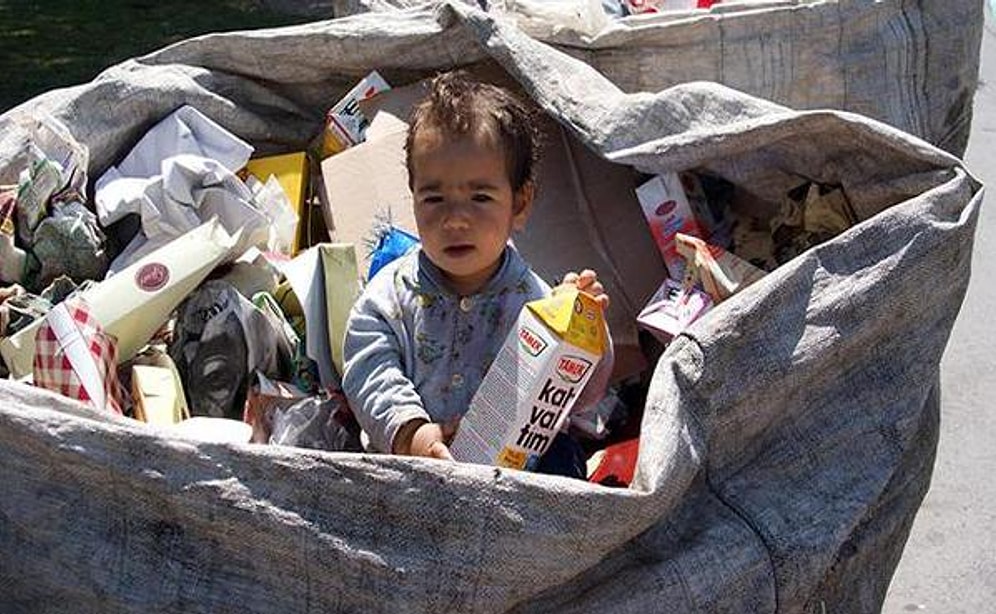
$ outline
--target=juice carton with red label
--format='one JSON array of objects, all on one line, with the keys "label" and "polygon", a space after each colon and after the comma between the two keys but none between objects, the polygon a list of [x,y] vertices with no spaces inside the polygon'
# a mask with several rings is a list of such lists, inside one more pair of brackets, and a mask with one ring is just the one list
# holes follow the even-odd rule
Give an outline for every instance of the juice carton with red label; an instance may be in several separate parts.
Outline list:
[{"label": "juice carton with red label", "polygon": [[369,125],[369,121],[359,107],[359,102],[389,89],[390,85],[374,70],[365,77],[328,111],[325,122],[322,145],[322,156],[327,157],[340,152],[363,141],[365,129]]},{"label": "juice carton with red label", "polygon": [[672,172],[656,176],[636,189],[637,196],[650,229],[671,278],[680,281],[684,275],[685,258],[678,253],[674,235],[678,233],[700,237],[706,236],[692,211],[678,174]]}]

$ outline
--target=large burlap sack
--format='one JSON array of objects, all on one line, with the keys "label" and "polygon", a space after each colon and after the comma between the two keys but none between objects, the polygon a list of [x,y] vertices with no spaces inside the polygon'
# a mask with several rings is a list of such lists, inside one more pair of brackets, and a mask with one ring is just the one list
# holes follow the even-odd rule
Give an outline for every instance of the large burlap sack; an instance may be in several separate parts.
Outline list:
[{"label": "large burlap sack", "polygon": [[862,116],[838,112],[799,112],[710,83],[684,84],[656,94],[624,94],[597,72],[477,10],[447,4],[434,13],[371,14],[287,29],[205,36],[114,67],[89,84],[40,96],[0,117],[0,183],[17,173],[25,138],[15,115],[49,113],[63,120],[90,151],[92,177],[125,152],[151,124],[183,103],[192,105],[259,147],[299,147],[312,136],[326,106],[373,67],[397,85],[458,64],[491,57],[530,92],[536,102],[592,151],[647,172],[696,167],[724,176],[762,201],[775,202],[802,177],[844,187],[862,223],[797,258],[723,304],[674,342],[657,364],[649,394],[636,479],[631,489],[612,489],[554,477],[427,460],[185,441],[23,385],[0,382],[0,610],[7,612],[297,612],[870,612],[878,609],[929,480],[938,432],[938,364],[967,285],[981,189],[956,158],[914,137]]},{"label": "large burlap sack", "polygon": [[[594,66],[625,92],[655,91],[684,82],[702,80],[715,81],[797,109],[833,108],[861,113],[918,136],[956,155],[963,153],[968,139],[973,97],[978,75],[984,3],[979,0],[913,3],[902,0],[725,0],[709,9],[612,18],[604,14],[599,0],[464,0],[470,4],[482,4],[515,20],[526,32]],[[335,0],[309,3],[284,1],[316,16],[328,15],[330,3],[337,17],[367,11],[390,11],[421,6],[436,0]]]}]

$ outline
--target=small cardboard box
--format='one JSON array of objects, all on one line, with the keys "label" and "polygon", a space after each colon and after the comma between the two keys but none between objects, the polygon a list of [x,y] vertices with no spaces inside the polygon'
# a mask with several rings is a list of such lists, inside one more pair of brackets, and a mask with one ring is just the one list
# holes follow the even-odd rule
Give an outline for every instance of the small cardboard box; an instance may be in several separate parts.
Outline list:
[{"label": "small cardboard box", "polygon": [[369,121],[358,105],[360,101],[390,89],[390,85],[374,70],[362,79],[340,100],[327,112],[323,135],[322,152],[323,156],[331,156],[364,141],[364,133]]},{"label": "small cardboard box", "polygon": [[472,400],[450,449],[456,460],[518,469],[533,470],[565,422],[582,389],[590,378],[607,346],[606,329],[600,304],[588,294],[573,289],[560,292],[551,297],[527,303]]}]

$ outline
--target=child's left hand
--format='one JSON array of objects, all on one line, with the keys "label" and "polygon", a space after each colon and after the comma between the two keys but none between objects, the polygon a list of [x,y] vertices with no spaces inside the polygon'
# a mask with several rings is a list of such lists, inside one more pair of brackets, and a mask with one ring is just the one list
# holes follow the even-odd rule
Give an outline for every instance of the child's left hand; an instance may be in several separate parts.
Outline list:
[{"label": "child's left hand", "polygon": [[607,309],[610,301],[609,296],[605,293],[603,285],[598,281],[596,272],[590,269],[585,269],[580,274],[572,271],[565,274],[560,285],[553,289],[553,294],[557,293],[560,288],[570,285],[593,296],[599,303],[603,310]]}]

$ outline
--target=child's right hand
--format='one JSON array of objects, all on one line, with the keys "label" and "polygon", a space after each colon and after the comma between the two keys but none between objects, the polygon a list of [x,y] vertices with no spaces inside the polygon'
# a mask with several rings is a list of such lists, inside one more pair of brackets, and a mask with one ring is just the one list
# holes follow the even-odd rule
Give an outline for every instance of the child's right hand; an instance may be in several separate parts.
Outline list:
[{"label": "child's right hand", "polygon": [[590,269],[585,269],[580,273],[572,271],[565,274],[560,284],[551,291],[555,294],[562,288],[566,286],[573,286],[580,290],[591,294],[601,306],[604,309],[608,309],[609,303],[609,296],[605,292],[603,285],[598,279],[596,272]]},{"label": "child's right hand", "polygon": [[410,449],[411,455],[448,460],[453,460],[445,441],[445,434],[441,425],[434,423],[425,423],[417,428],[413,436]]},{"label": "child's right hand", "polygon": [[394,450],[396,454],[419,456],[444,460],[454,460],[445,442],[451,433],[447,433],[443,425],[419,420],[412,420],[401,427],[395,438]]}]

